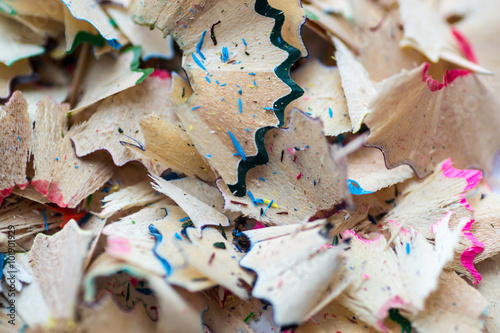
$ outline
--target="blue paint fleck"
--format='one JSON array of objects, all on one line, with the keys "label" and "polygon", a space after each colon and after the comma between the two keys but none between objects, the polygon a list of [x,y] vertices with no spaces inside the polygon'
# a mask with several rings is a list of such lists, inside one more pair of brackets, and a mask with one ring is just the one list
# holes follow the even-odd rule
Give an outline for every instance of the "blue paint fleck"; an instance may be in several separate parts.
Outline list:
[{"label": "blue paint fleck", "polygon": [[49,231],[47,219],[45,212],[45,210],[40,211],[42,212],[43,218],[45,223],[46,231]]},{"label": "blue paint fleck", "polygon": [[206,33],[206,29],[205,31],[203,31],[201,38],[198,44],[197,43],[196,51],[200,56],[204,61],[205,59],[205,58],[203,54],[201,52],[201,48],[203,44],[204,38]]},{"label": "blue paint fleck", "polygon": [[361,187],[356,181],[349,179],[348,180],[348,185],[350,193],[354,195],[360,195],[373,193],[374,192],[366,191],[363,189]]},{"label": "blue paint fleck", "polygon": [[250,192],[252,191],[249,191],[247,192],[251,200],[254,204],[254,206],[257,206],[257,203],[252,193]]},{"label": "blue paint fleck", "polygon": [[227,47],[223,47],[222,50],[222,60],[224,63],[228,61],[229,57],[229,55]]},{"label": "blue paint fleck", "polygon": [[[167,275],[170,275],[172,269],[169,263],[162,257],[158,254],[157,249],[159,244],[161,244],[163,237],[159,232],[157,228],[152,224],[150,224],[148,228],[149,228],[150,233],[156,238],[156,242],[153,248],[153,252],[155,255],[159,260],[165,269]],[[176,232],[176,238],[178,234]],[[178,238],[181,239],[183,238]]]},{"label": "blue paint fleck", "polygon": [[207,70],[201,62],[196,56],[193,52],[192,57],[196,64],[204,70],[207,71]]},{"label": "blue paint fleck", "polygon": [[229,131],[228,130],[228,135],[229,135],[232,141],[234,146],[237,151],[238,155],[240,155],[243,161],[246,161],[246,155],[243,149],[233,134]]},{"label": "blue paint fleck", "polygon": [[274,201],[272,199],[265,209],[262,215],[263,216],[264,216],[269,208],[270,208]]}]

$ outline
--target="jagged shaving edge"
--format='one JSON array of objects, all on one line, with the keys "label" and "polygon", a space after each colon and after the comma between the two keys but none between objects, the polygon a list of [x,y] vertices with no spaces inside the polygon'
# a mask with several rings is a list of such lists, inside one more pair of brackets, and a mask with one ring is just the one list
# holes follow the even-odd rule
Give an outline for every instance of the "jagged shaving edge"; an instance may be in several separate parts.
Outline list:
[{"label": "jagged shaving edge", "polygon": [[[291,88],[290,93],[277,99],[273,104],[274,112],[279,121],[278,127],[282,127],[284,124],[285,109],[290,102],[302,96],[304,92],[302,88],[290,78],[290,68],[301,56],[301,51],[289,44],[284,40],[281,34],[281,30],[285,19],[283,12],[274,8],[269,5],[268,0],[256,0],[255,6],[255,10],[258,14],[275,19],[275,24],[270,35],[270,39],[272,44],[288,53],[288,58],[275,68],[275,75]],[[259,165],[266,164],[269,160],[268,155],[264,143],[264,139],[267,132],[272,129],[277,127],[271,126],[267,126],[256,130],[254,138],[258,153],[254,156],[249,156],[246,161],[240,160],[238,167],[238,181],[234,184],[228,184],[230,191],[236,196],[244,196],[246,193],[246,176],[249,170]]]}]

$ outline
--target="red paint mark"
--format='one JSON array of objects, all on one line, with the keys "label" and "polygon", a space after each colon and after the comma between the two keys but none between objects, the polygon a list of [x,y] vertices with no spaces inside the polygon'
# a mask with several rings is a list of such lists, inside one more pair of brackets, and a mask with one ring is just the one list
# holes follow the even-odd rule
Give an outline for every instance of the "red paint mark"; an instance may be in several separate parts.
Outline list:
[{"label": "red paint mark", "polygon": [[64,203],[64,199],[62,194],[56,182],[51,182],[47,180],[33,180],[32,183],[36,190],[48,198],[51,202],[55,203],[60,207],[67,207],[67,203]]},{"label": "red paint mark", "polygon": [[223,300],[221,302],[222,307],[224,310],[225,303],[228,297],[232,295],[232,293],[228,290],[226,289],[224,292]]},{"label": "red paint mark", "polygon": [[83,211],[83,212],[68,214],[64,214],[63,217],[63,221],[60,226],[62,228],[72,219],[73,219],[77,222],[78,222],[87,215],[87,213]]},{"label": "red paint mark", "polygon": [[443,83],[441,83],[431,77],[428,73],[429,63],[426,63],[422,74],[422,82],[426,82],[429,88],[432,92],[437,91],[447,86],[452,83],[455,79],[459,77],[468,75],[471,73],[469,70],[455,69],[445,72],[447,73],[443,76]]},{"label": "red paint mark", "polygon": [[302,177],[302,173],[299,173],[296,178],[298,180]]},{"label": "red paint mark", "polygon": [[151,305],[150,310],[155,312],[155,318],[151,318],[154,320],[152,321],[157,321],[158,319],[158,308],[156,306],[152,306]]},{"label": "red paint mark", "polygon": [[16,185],[22,190],[24,190],[29,183],[29,182],[24,183],[26,184],[15,184],[13,187],[0,190],[0,204],[1,204],[4,198],[7,197],[11,194],[13,190]]},{"label": "red paint mark", "polygon": [[87,215],[87,212],[83,211],[82,212],[78,212],[74,209],[57,207],[55,206],[47,205],[48,208],[62,214],[62,219],[63,221],[60,226],[62,228],[72,219],[73,219],[78,222]]},{"label": "red paint mark", "polygon": [[13,190],[13,186],[12,188],[4,189],[0,191],[0,204],[2,203],[3,199],[11,194]]}]

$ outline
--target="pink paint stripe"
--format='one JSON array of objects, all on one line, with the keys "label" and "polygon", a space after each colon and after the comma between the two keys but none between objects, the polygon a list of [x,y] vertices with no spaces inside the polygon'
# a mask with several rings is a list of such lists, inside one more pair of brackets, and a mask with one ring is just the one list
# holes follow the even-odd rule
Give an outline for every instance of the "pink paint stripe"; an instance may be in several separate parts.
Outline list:
[{"label": "pink paint stripe", "polygon": [[480,274],[474,266],[474,260],[477,254],[481,253],[485,249],[484,244],[477,239],[470,231],[471,227],[474,222],[474,220],[469,221],[464,227],[462,231],[465,236],[473,243],[473,246],[468,248],[462,253],[461,257],[461,261],[464,267],[467,268],[472,275],[476,280],[473,284],[476,284],[481,281],[482,278]]},{"label": "pink paint stripe", "polygon": [[410,234],[408,233],[410,232],[403,227],[401,227],[401,225],[397,222],[393,220],[389,220],[389,223],[394,225],[396,228],[400,228],[400,232],[401,231],[406,235]]},{"label": "pink paint stripe", "polygon": [[[454,69],[450,71],[447,71],[443,78],[443,82],[441,83],[429,76],[428,73],[429,64],[426,62],[422,76],[422,81],[427,83],[430,90],[434,92],[439,90],[447,86],[454,81],[457,77],[465,76],[471,74],[471,71],[467,70],[458,69]],[[460,32],[456,29],[452,28],[451,32],[465,56],[468,60],[477,64],[478,62],[476,55],[471,44],[467,38]]]},{"label": "pink paint stripe", "polygon": [[65,204],[62,193],[59,188],[57,183],[39,179],[40,180],[33,180],[32,183],[36,190],[48,198],[52,202],[57,204],[58,206],[63,208],[68,206],[69,201]]},{"label": "pink paint stripe", "polygon": [[431,226],[431,229],[432,233],[436,233],[436,228],[442,223],[444,223],[445,219],[447,224],[449,221],[450,216],[454,213],[453,211],[449,211],[444,217],[437,222]]},{"label": "pink paint stripe", "polygon": [[333,248],[333,246],[329,244],[323,244],[323,245],[319,247],[318,251],[321,251],[326,250],[330,248]]},{"label": "pink paint stripe", "polygon": [[[460,170],[456,169],[452,166],[451,159],[447,159],[442,166],[443,175],[449,178],[464,178],[467,182],[462,194],[460,195],[461,201],[459,202],[469,210],[473,211],[465,198],[465,191],[469,190],[475,187],[482,178],[482,172],[478,170]],[[482,279],[481,276],[474,266],[474,259],[476,255],[484,250],[484,244],[481,242],[470,232],[472,224],[475,220],[471,220],[466,224],[462,230],[464,236],[472,242],[473,246],[465,250],[461,255],[461,261],[463,265],[472,275],[477,281],[473,283],[477,283]]]},{"label": "pink paint stripe", "polygon": [[108,236],[107,242],[106,251],[107,252],[111,254],[127,254],[131,252],[131,250],[130,243],[128,239],[117,236]]},{"label": "pink paint stripe", "polygon": [[466,191],[471,189],[475,187],[479,183],[482,178],[482,172],[478,170],[461,170],[455,169],[452,165],[451,159],[447,159],[442,165],[442,169],[443,175],[449,178],[464,178],[467,182],[467,184],[463,191],[464,191],[460,196],[461,200],[461,204],[465,206],[468,210],[472,210],[469,205],[465,198],[465,192]]},{"label": "pink paint stripe", "polygon": [[422,82],[426,82],[429,88],[433,92],[438,91],[452,83],[455,79],[459,77],[468,75],[472,72],[468,71],[470,70],[454,69],[446,72],[443,78],[443,84],[432,78],[429,74],[428,76],[429,63],[426,63],[422,75]]},{"label": "pink paint stripe", "polygon": [[254,227],[253,230],[257,229],[261,229],[266,227],[260,222],[257,222]]},{"label": "pink paint stripe", "polygon": [[349,238],[354,237],[366,244],[371,244],[376,242],[379,241],[382,236],[382,234],[379,234],[377,238],[373,240],[365,239],[361,237],[354,232],[350,230],[345,230],[342,237],[344,240],[346,237]]},{"label": "pink paint stripe", "polygon": [[453,29],[451,30],[453,35],[457,41],[461,49],[465,56],[468,60],[477,64],[478,62],[477,58],[471,44],[467,38],[460,32],[455,28],[451,28]]},{"label": "pink paint stripe", "polygon": [[155,69],[151,75],[149,76],[152,77],[158,77],[162,79],[168,79],[172,77],[168,71],[159,69]]},{"label": "pink paint stripe", "polygon": [[387,317],[388,313],[391,308],[398,308],[403,309],[405,305],[405,304],[401,298],[397,295],[387,300],[378,311],[377,316],[377,324],[382,331],[387,331],[387,328],[383,322]]}]

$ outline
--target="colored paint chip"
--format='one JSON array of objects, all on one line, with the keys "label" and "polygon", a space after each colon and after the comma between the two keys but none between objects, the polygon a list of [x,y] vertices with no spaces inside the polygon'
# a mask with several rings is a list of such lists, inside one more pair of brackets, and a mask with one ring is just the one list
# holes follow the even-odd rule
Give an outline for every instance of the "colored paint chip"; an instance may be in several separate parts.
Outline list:
[{"label": "colored paint chip", "polygon": [[201,52],[201,48],[203,44],[204,39],[206,32],[206,30],[204,31],[203,32],[199,42],[198,43],[196,49],[196,54],[197,52],[204,61],[205,59],[205,58],[203,54]]},{"label": "colored paint chip", "polygon": [[224,242],[217,242],[213,244],[214,247],[222,249],[226,249],[226,246]]},{"label": "colored paint chip", "polygon": [[229,53],[227,47],[223,47],[222,50],[222,60],[225,64],[228,61],[229,57]]},{"label": "colored paint chip", "polygon": [[46,231],[49,231],[47,219],[46,215],[45,210],[40,211],[42,212],[43,218],[45,223]]},{"label": "colored paint chip", "polygon": [[228,130],[228,135],[229,135],[232,141],[234,146],[237,151],[238,155],[240,155],[243,161],[246,161],[246,157],[245,153],[243,149],[233,134],[229,131]]},{"label": "colored paint chip", "polygon": [[360,195],[373,193],[374,192],[366,191],[355,181],[350,179],[348,179],[348,187],[351,194],[356,195]]},{"label": "colored paint chip", "polygon": [[192,57],[193,59],[198,66],[204,70],[207,71],[207,70],[201,62],[196,56],[193,52]]},{"label": "colored paint chip", "polygon": [[254,206],[257,206],[257,203],[252,193],[250,192],[252,191],[249,191],[247,192],[251,200],[254,204]]}]

